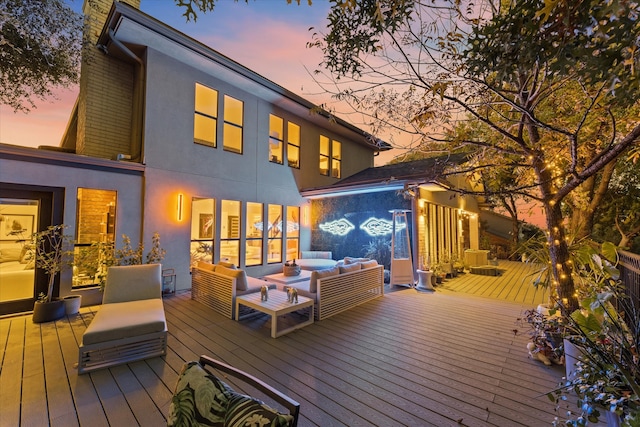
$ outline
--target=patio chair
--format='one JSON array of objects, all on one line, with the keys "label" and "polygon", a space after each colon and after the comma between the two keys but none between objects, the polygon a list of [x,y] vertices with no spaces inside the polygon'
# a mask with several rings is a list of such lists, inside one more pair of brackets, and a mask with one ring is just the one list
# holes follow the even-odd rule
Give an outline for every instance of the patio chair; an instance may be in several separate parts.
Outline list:
[{"label": "patio chair", "polygon": [[[249,374],[215,359],[202,355],[199,360],[185,363],[179,376],[169,410],[168,426],[193,425],[198,418],[207,420],[208,425],[218,425],[222,426],[233,425],[260,425],[297,427],[300,404],[271,386]],[[282,413],[268,406],[262,401],[256,398],[238,393],[214,374],[208,368],[212,368],[221,373],[226,374],[258,391],[286,409],[289,413]]]},{"label": "patio chair", "polygon": [[109,267],[103,298],[103,303],[84,333],[79,350],[78,373],[82,374],[89,371],[166,354],[167,338],[167,329],[162,298],[161,264],[147,264],[145,265],[119,266]]}]

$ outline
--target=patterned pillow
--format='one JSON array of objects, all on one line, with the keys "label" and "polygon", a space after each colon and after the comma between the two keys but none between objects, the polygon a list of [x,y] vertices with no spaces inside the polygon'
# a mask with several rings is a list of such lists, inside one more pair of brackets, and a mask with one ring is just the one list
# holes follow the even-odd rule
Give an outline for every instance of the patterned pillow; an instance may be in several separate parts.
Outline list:
[{"label": "patterned pillow", "polygon": [[175,391],[170,405],[167,426],[184,426],[207,425],[224,427],[224,421],[228,406],[231,391],[226,384],[207,372],[196,360],[184,365],[177,382]]},{"label": "patterned pillow", "polygon": [[286,414],[282,414],[271,408],[259,400],[248,396],[233,392],[230,399],[225,419],[225,426],[234,427],[259,426],[285,427],[290,426],[293,422],[293,416]]},{"label": "patterned pillow", "polygon": [[167,423],[168,427],[187,426],[212,426],[216,427],[239,426],[268,426],[283,427],[290,426],[293,421],[293,416],[279,413],[259,400],[235,392],[225,383],[206,371],[199,362],[193,361],[185,364],[179,377],[169,410]]}]

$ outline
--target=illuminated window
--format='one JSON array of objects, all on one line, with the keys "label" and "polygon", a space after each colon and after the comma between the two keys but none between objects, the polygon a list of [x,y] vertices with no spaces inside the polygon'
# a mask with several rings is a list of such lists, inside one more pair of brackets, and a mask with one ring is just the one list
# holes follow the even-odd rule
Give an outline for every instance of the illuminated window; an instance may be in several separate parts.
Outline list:
[{"label": "illuminated window", "polygon": [[113,256],[113,246],[115,239],[116,202],[117,195],[116,191],[85,188],[78,188],[77,194],[76,227],[76,242],[74,246],[73,271],[73,280],[72,287],[77,288],[99,284],[99,277],[103,272],[101,268],[103,259]]},{"label": "illuminated window", "polygon": [[246,266],[258,265],[262,264],[262,256],[263,234],[264,227],[263,220],[263,204],[257,203],[247,202],[246,225],[246,238],[245,261]]},{"label": "illuminated window", "polygon": [[215,90],[202,85],[196,82],[195,89],[195,102],[194,125],[194,142],[197,143],[216,147],[216,137],[218,110],[218,92]]},{"label": "illuminated window", "polygon": [[286,260],[290,260],[298,258],[299,250],[299,240],[300,218],[300,208],[296,206],[287,206],[286,231]]},{"label": "illuminated window", "polygon": [[238,201],[222,200],[221,215],[221,220],[220,259],[227,261],[239,266],[240,235],[241,217],[241,203]]},{"label": "illuminated window", "polygon": [[268,263],[277,263],[282,262],[282,250],[283,242],[282,238],[283,234],[282,229],[283,218],[282,217],[283,209],[281,205],[270,205],[268,207]]},{"label": "illuminated window", "polygon": [[330,157],[330,140],[326,136],[320,135],[319,160],[319,169],[321,174],[327,176],[329,175]]},{"label": "illuminated window", "polygon": [[274,163],[283,164],[283,145],[284,137],[283,130],[284,128],[283,123],[283,119],[277,116],[269,114],[269,161]]},{"label": "illuminated window", "polygon": [[341,162],[342,158],[341,151],[341,143],[335,140],[331,141],[327,136],[320,135],[319,164],[320,173],[323,175],[330,176],[334,178],[341,178]]},{"label": "illuminated window", "polygon": [[225,150],[237,153],[242,154],[243,150],[243,102],[225,94],[224,96],[224,116],[223,139],[223,146]]},{"label": "illuminated window", "polygon": [[213,244],[216,232],[215,211],[215,199],[194,197],[192,200],[191,211],[191,228],[190,251],[190,259],[191,265],[195,265],[199,261],[213,263]]},{"label": "illuminated window", "polygon": [[288,122],[287,129],[287,155],[288,163],[289,167],[300,168],[300,126],[291,122]]},{"label": "illuminated window", "polygon": [[332,168],[331,175],[333,178],[341,178],[341,143],[334,140],[332,143],[332,151],[331,156],[332,154],[331,164]]}]

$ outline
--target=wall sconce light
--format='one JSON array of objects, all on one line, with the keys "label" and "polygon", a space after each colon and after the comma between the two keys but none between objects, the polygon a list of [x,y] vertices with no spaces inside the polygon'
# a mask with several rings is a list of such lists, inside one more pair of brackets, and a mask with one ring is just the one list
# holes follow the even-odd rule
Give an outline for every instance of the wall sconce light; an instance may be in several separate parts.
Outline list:
[{"label": "wall sconce light", "polygon": [[177,203],[177,219],[178,221],[182,221],[183,217],[183,194],[181,193],[178,194]]}]

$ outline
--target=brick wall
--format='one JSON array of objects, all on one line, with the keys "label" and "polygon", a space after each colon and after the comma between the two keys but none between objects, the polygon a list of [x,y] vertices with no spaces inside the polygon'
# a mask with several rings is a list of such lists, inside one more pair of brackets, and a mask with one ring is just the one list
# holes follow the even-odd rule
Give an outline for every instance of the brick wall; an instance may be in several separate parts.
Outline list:
[{"label": "brick wall", "polygon": [[[112,0],[85,0],[83,11],[85,15],[85,42],[83,48],[83,58],[81,66],[81,76],[78,109],[78,123],[76,152],[85,155],[104,158],[114,158],[118,153],[131,154],[134,80],[136,67],[104,54],[96,46],[97,39],[103,27],[112,3]],[[125,2],[139,9],[140,0],[124,0]]]},{"label": "brick wall", "polygon": [[89,243],[103,241],[107,228],[107,214],[111,211],[115,215],[116,191],[110,191],[78,188],[78,215],[79,221],[77,225],[77,239],[78,243]]}]

